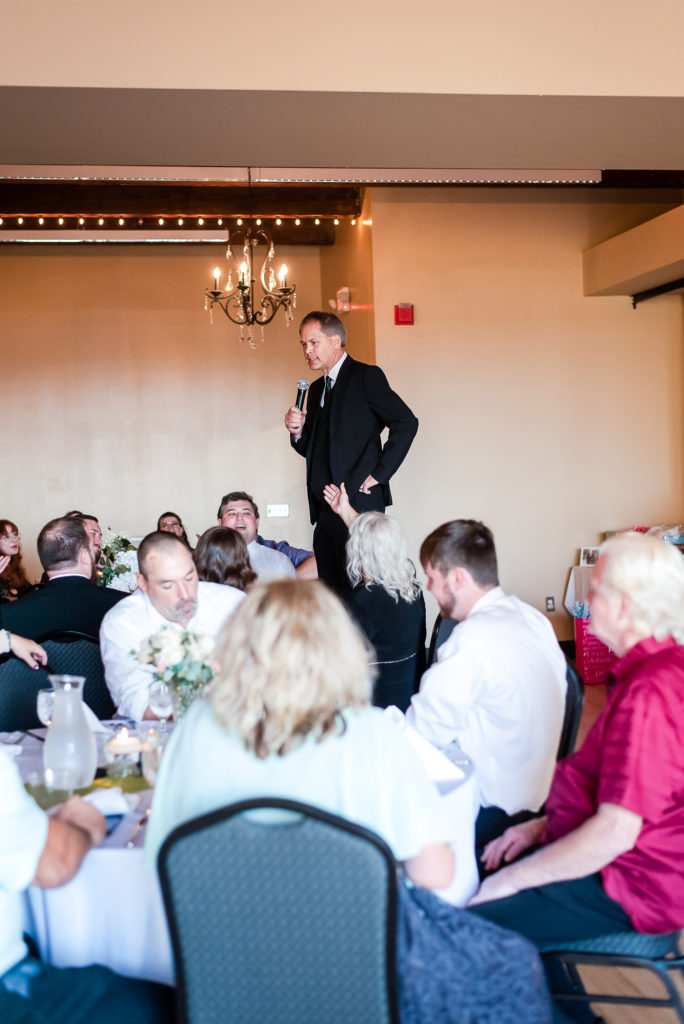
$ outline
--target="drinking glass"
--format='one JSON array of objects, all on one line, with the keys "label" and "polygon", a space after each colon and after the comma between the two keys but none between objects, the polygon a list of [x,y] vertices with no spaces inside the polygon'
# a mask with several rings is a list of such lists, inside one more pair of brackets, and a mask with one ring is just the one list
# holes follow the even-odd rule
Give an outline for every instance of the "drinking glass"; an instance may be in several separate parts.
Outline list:
[{"label": "drinking glass", "polygon": [[40,689],[37,693],[36,706],[37,716],[43,725],[49,727],[51,724],[54,702],[54,694],[55,692],[53,688]]},{"label": "drinking glass", "polygon": [[156,680],[150,688],[149,695],[149,706],[152,712],[160,718],[161,726],[161,734],[165,736],[167,720],[173,715],[173,701],[171,692],[167,685],[162,681]]},{"label": "drinking glass", "polygon": [[160,729],[148,728],[142,735],[142,756],[141,760],[143,776],[151,787],[155,786],[164,748],[164,739]]}]

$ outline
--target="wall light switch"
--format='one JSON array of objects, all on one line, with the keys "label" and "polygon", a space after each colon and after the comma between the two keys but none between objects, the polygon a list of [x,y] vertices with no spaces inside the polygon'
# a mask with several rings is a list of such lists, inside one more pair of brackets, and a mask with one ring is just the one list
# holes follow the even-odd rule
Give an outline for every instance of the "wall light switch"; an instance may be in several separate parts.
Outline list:
[{"label": "wall light switch", "polygon": [[285,518],[290,516],[290,509],[289,504],[268,504],[266,507],[266,516],[269,518]]}]

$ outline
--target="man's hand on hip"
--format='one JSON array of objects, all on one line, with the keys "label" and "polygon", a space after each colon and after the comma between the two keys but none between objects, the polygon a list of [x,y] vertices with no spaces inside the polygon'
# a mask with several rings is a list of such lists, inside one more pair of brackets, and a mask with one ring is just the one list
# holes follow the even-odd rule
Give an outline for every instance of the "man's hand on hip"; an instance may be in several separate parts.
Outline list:
[{"label": "man's hand on hip", "polygon": [[378,485],[378,481],[371,475],[368,475],[359,488],[359,492],[366,494],[370,494],[371,488]]}]

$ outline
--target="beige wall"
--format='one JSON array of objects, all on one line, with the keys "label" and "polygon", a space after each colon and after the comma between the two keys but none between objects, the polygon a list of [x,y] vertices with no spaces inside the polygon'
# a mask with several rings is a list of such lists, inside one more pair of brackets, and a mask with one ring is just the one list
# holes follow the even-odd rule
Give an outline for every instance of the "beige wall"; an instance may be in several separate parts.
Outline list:
[{"label": "beige wall", "polygon": [[375,328],[373,278],[372,225],[370,211],[370,199],[368,196],[363,213],[354,226],[348,221],[343,221],[336,230],[335,246],[321,248],[321,282],[322,310],[330,310],[329,300],[335,299],[339,288],[348,287],[351,294],[351,311],[341,315],[349,338],[349,350],[355,358],[368,363],[375,363]]},{"label": "beige wall", "polygon": [[[656,200],[608,197],[607,205],[580,193],[378,189],[371,194],[376,360],[422,421],[418,437],[394,483],[394,513],[405,525],[414,557],[426,532],[449,517],[476,516],[491,524],[497,538],[504,586],[540,607],[549,594],[560,608],[568,568],[582,545],[595,544],[601,531],[639,523],[678,522],[684,513],[682,311],[679,297],[662,297],[633,310],[627,297],[587,298],[582,295],[582,249],[663,210]],[[167,506],[183,514],[192,533],[212,523],[223,489],[246,487],[260,502],[289,502],[291,519],[265,523],[264,533],[308,545],[311,535],[305,507],[304,462],[289,450],[282,421],[299,376],[306,375],[295,326],[271,326],[255,352],[245,347],[221,313],[211,328],[201,296],[222,248],[1,247],[0,252],[0,363],[4,424],[0,514],[17,520],[28,552],[43,521],[72,507],[84,507],[123,532],[145,532]],[[298,284],[298,316],[324,303],[319,250],[280,250]],[[416,326],[393,327],[393,304],[414,302]],[[354,312],[347,319],[352,355],[365,355],[355,344]],[[570,623],[561,611],[553,619],[560,636],[568,635]]]},{"label": "beige wall", "polygon": [[[395,513],[406,526],[413,553],[429,530],[450,517],[481,517],[495,531],[503,585],[541,609],[548,594],[560,609],[569,565],[574,564],[579,546],[596,544],[602,531],[642,523],[680,522],[684,512],[682,314],[680,297],[657,298],[633,311],[627,297],[585,298],[582,293],[582,250],[604,233],[660,212],[659,204],[632,204],[628,211],[589,202],[577,193],[434,192],[377,190],[372,202],[377,361],[422,421],[418,437],[394,484]],[[401,300],[415,303],[416,327],[393,327],[392,306]],[[561,612],[551,617],[561,637],[569,635],[571,621]]]},{"label": "beige wall", "polygon": [[[282,418],[296,394],[296,381],[306,368],[299,349],[296,323],[286,328],[281,312],[253,351],[239,341],[238,330],[218,311],[212,328],[203,306],[204,289],[225,247],[53,246],[0,249],[0,373],[4,427],[0,516],[15,519],[22,530],[27,561],[36,572],[34,541],[41,524],[73,507],[99,514],[102,524],[137,535],[155,527],[157,515],[169,507],[182,515],[192,536],[214,522],[220,495],[235,487],[252,491],[264,514],[266,502],[290,503],[291,519],[262,521],[263,533],[307,546],[311,537],[304,491],[304,461],[290,450]],[[320,274],[318,249],[279,248],[297,285],[298,313],[319,304]]]},{"label": "beige wall", "polygon": [[[189,6],[186,0],[119,0],[115,6],[96,0],[40,0],[32,5],[0,0],[3,38],[12,41],[3,54],[0,84],[160,88],[261,89],[554,95],[684,96],[684,79],[680,43],[684,27],[684,10],[679,0],[652,0],[648,7],[619,0],[577,0],[572,4],[549,4],[547,0],[501,0],[477,6],[468,0],[433,0],[419,7],[411,0],[395,0],[392,6],[349,0],[343,7],[312,5],[311,0],[266,0],[237,17],[233,5],[211,3]],[[339,131],[361,132],[364,125],[342,124]],[[258,68],[255,64],[254,40],[258,40]]]}]

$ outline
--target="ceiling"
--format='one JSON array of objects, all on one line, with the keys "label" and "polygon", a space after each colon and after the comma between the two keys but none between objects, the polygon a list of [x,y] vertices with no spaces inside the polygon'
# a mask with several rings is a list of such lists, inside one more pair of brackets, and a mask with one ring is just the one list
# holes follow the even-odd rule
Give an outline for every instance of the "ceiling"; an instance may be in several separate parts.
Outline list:
[{"label": "ceiling", "polygon": [[193,90],[56,88],[9,86],[0,88],[0,212],[3,227],[26,233],[60,228],[65,231],[98,228],[153,233],[174,228],[207,234],[227,218],[262,216],[278,242],[320,244],[334,240],[334,218],[359,216],[365,183],[422,184],[450,180],[463,183],[486,182],[490,188],[548,181],[550,186],[583,183],[591,173],[601,181],[592,188],[682,189],[684,185],[684,98],[527,96]]}]

